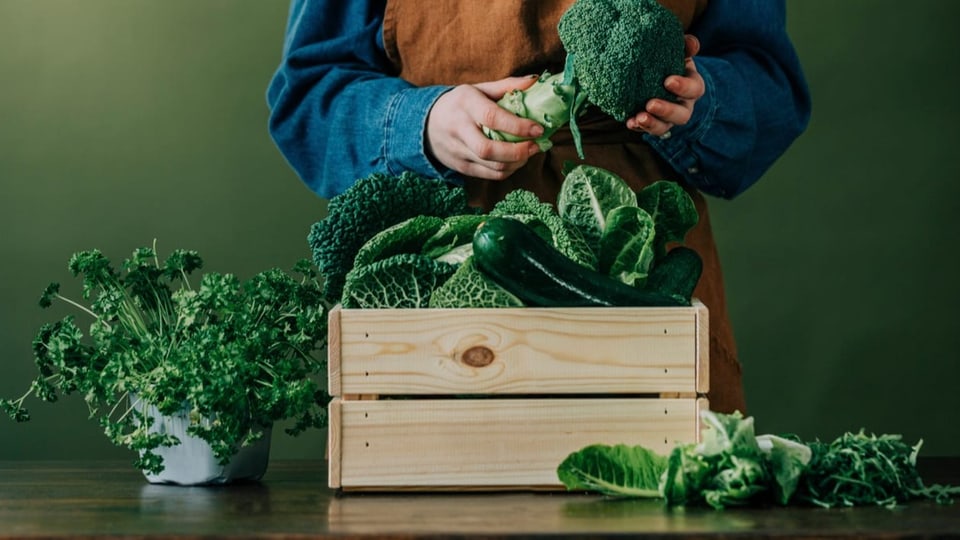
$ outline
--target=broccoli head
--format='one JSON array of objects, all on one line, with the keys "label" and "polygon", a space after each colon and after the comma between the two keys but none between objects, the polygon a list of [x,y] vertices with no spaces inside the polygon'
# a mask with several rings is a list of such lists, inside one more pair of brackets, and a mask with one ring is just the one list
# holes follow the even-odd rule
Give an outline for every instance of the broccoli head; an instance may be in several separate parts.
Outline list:
[{"label": "broccoli head", "polygon": [[562,16],[558,26],[559,36],[568,56],[568,70],[572,64],[574,78],[587,96],[587,101],[620,122],[640,111],[648,100],[655,97],[672,99],[672,95],[663,88],[663,81],[670,75],[684,73],[684,29],[675,15],[656,0],[577,0]]},{"label": "broccoli head", "polygon": [[479,212],[468,205],[466,192],[462,187],[454,186],[442,180],[424,177],[406,170],[398,176],[376,173],[356,181],[349,189],[330,199],[325,217],[312,225],[308,237],[308,243],[319,271],[324,278],[324,298],[332,303],[340,301],[347,273],[353,268],[356,255],[362,246],[377,233],[408,219],[420,215],[442,217]]}]

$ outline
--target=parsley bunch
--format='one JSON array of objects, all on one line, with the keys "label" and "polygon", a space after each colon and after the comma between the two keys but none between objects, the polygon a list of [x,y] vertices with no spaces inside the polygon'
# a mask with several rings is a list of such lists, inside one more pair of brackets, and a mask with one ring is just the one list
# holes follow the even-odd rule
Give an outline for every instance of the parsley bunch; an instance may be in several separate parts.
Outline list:
[{"label": "parsley bunch", "polygon": [[98,249],[73,254],[68,269],[82,280],[84,304],[61,295],[57,283],[50,284],[41,295],[40,306],[49,307],[55,300],[70,303],[92,320],[86,335],[72,314],[41,327],[32,345],[39,374],[21,398],[0,400],[0,407],[18,422],[30,420],[23,403],[30,396],[52,403],[61,395],[82,394],[92,418],[98,418],[107,437],[115,444],[139,452],[136,467],[156,474],[163,470],[162,458],[153,450],[180,443],[176,437],[151,431],[152,420],[143,405],[154,405],[161,414],[174,415],[188,408],[191,425],[187,432],[208,442],[221,464],[226,464],[239,448],[260,439],[264,429],[281,420],[293,419],[287,434],[296,435],[307,429],[326,427],[326,406],[330,398],[313,376],[326,373],[326,361],[312,355],[326,345],[328,308],[323,299],[315,270],[307,260],[300,260],[289,274],[279,269],[266,270],[243,282],[232,274],[206,273],[194,284],[190,276],[204,264],[196,251],[175,250],[161,263],[154,248],[141,247],[117,269]]}]

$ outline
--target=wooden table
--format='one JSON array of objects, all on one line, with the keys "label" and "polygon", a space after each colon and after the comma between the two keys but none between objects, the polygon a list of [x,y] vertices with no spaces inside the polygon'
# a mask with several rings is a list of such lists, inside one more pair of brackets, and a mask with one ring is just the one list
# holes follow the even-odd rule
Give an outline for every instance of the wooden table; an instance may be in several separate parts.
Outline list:
[{"label": "wooden table", "polygon": [[[126,462],[0,462],[0,539],[32,537],[154,537],[203,538],[227,537],[298,538],[366,537],[373,538],[587,538],[630,537],[713,538],[770,537],[787,538],[838,537],[929,538],[960,537],[960,500],[950,506],[918,501],[892,510],[876,507],[850,509],[776,508],[715,511],[701,508],[667,510],[656,500],[608,500],[592,495],[564,493],[410,494],[339,494],[326,488],[325,462],[274,461],[261,483],[212,488],[151,485]],[[928,483],[960,484],[960,457],[927,459],[920,463],[921,472]]]}]

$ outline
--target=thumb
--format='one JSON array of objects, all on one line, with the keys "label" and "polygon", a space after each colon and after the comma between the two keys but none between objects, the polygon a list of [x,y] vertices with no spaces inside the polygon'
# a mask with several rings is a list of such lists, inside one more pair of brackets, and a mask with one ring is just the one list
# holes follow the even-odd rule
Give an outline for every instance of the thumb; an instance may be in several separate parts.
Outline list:
[{"label": "thumb", "polygon": [[507,93],[514,90],[524,90],[532,85],[539,77],[539,75],[531,75],[522,77],[510,77],[494,81],[479,83],[473,86],[489,98],[493,100],[499,100]]}]

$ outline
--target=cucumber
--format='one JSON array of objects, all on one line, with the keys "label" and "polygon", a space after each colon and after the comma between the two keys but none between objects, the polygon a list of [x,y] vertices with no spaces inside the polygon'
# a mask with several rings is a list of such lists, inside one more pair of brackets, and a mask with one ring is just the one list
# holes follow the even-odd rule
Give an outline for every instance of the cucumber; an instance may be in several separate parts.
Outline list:
[{"label": "cucumber", "polygon": [[702,260],[697,252],[687,246],[677,246],[672,249],[664,256],[656,260],[649,274],[644,288],[682,299],[686,303],[690,302],[694,290],[701,276],[703,265]]},{"label": "cucumber", "polygon": [[499,285],[519,298],[526,306],[541,307],[634,306],[681,306],[690,304],[681,299],[655,290],[645,290],[628,285],[607,275],[580,265],[564,255],[525,224],[511,218],[495,217],[487,220],[478,228],[473,238],[474,262],[478,269]]}]

